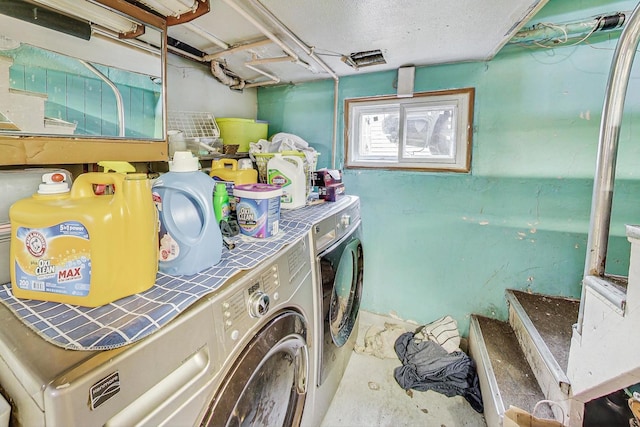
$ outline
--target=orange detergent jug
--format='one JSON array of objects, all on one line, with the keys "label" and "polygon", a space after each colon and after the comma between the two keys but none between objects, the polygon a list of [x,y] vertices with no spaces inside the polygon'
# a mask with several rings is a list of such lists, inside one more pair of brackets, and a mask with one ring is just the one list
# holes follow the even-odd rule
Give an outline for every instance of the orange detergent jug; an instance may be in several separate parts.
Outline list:
[{"label": "orange detergent jug", "polygon": [[[151,184],[145,174],[104,173],[93,172],[80,175],[73,184],[71,190],[61,174],[51,173],[45,175],[37,193],[30,197],[19,200],[12,205],[9,212],[11,225],[10,266],[12,291],[16,297],[94,307],[106,304],[126,296],[145,291],[154,285],[158,269],[158,219],[151,191]],[[112,188],[111,195],[96,189]]]}]

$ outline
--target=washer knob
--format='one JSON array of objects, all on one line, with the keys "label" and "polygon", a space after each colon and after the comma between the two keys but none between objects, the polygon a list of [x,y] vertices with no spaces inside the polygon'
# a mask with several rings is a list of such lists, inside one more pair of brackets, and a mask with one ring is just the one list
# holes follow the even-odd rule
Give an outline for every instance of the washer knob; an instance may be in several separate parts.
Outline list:
[{"label": "washer knob", "polygon": [[264,316],[268,312],[269,308],[270,300],[269,296],[265,293],[260,291],[255,291],[250,297],[248,303],[248,307],[250,316],[256,318]]},{"label": "washer knob", "polygon": [[351,216],[348,214],[343,214],[340,219],[340,225],[344,228],[349,227],[347,226],[351,225]]}]

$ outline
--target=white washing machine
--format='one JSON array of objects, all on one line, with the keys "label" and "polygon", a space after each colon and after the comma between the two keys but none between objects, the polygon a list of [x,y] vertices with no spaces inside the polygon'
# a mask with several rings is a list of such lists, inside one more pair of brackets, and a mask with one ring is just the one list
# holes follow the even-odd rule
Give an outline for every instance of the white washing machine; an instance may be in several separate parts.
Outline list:
[{"label": "white washing machine", "polygon": [[315,369],[314,352],[309,347],[313,333],[313,294],[308,237],[304,237],[258,267],[233,278],[214,293],[202,299],[154,334],[134,344],[112,350],[89,352],[66,350],[48,343],[29,329],[4,306],[0,306],[0,392],[11,405],[11,424],[30,426],[132,426],[139,425],[162,426],[217,425],[297,425],[304,412],[305,403],[312,398],[309,376]]},{"label": "white washing machine", "polygon": [[311,237],[311,246],[314,268],[314,313],[316,321],[315,327],[318,338],[316,352],[316,368],[313,375],[314,397],[308,404],[303,424],[310,426],[320,425],[342,378],[354,348],[357,336],[358,316],[363,287],[364,269],[364,255],[361,236],[360,204],[357,196],[344,195],[341,209],[312,226]]}]

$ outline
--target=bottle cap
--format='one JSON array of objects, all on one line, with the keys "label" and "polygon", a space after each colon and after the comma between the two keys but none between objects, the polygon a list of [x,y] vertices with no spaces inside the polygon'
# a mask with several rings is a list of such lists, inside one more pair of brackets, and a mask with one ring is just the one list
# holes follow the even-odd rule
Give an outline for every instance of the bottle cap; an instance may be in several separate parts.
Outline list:
[{"label": "bottle cap", "polygon": [[195,157],[191,151],[176,151],[173,156],[173,160],[168,162],[169,164],[169,171],[176,172],[187,172],[198,171],[199,167],[199,161],[197,157]]},{"label": "bottle cap", "polygon": [[226,185],[224,182],[217,182],[215,186],[215,188],[214,193],[222,195],[227,194]]},{"label": "bottle cap", "polygon": [[38,194],[57,194],[71,191],[70,190],[65,174],[58,172],[54,172],[50,173],[43,174],[42,179],[42,183],[39,185]]}]

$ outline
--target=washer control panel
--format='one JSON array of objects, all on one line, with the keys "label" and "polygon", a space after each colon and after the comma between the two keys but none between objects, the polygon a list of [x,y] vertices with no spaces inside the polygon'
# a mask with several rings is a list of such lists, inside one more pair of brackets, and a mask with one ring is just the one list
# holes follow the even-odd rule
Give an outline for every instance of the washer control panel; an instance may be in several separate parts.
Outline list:
[{"label": "washer control panel", "polygon": [[269,295],[259,290],[257,290],[249,296],[248,304],[248,308],[250,316],[254,318],[262,317],[267,314],[269,309],[270,299]]},{"label": "washer control panel", "polygon": [[253,280],[249,286],[241,288],[223,300],[222,305],[225,331],[236,326],[241,321],[248,316],[252,318],[259,318],[265,316],[269,310],[271,301],[271,294],[277,294],[277,289],[279,285],[279,269],[278,264],[274,264]]},{"label": "washer control panel", "polygon": [[216,323],[224,333],[225,347],[233,347],[240,343],[254,329],[259,327],[265,317],[269,317],[279,309],[281,305],[289,300],[311,271],[308,238],[305,238],[289,246],[270,262],[256,267],[240,276],[237,280],[221,290],[219,302],[214,309]]}]

